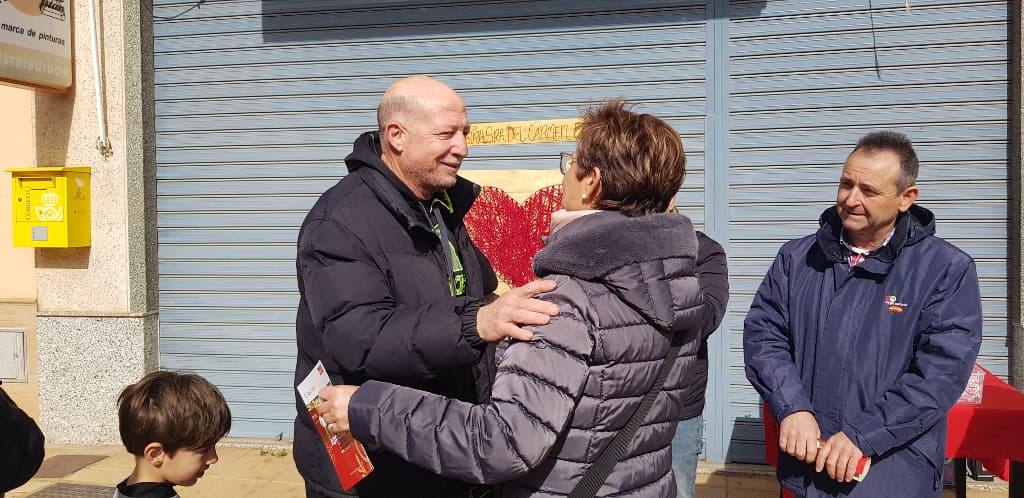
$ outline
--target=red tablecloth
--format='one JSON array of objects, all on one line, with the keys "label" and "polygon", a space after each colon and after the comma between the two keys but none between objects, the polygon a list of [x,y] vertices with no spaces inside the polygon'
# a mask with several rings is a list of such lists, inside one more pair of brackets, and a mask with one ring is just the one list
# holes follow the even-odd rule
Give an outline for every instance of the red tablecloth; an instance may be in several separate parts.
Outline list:
[{"label": "red tablecloth", "polygon": [[[989,471],[1008,481],[1010,476],[1009,468],[1010,460],[1024,461],[1024,406],[1024,394],[986,370],[981,404],[956,404],[948,414],[946,457],[951,458],[973,458],[981,461]],[[777,465],[778,426],[764,405],[762,416],[764,421],[765,435],[766,461],[771,465]]]},{"label": "red tablecloth", "polygon": [[949,411],[947,426],[947,442],[946,457],[973,458],[981,461],[988,470],[1005,480],[1009,480],[1009,460],[1024,461],[1024,433],[1021,429],[1024,424],[1024,394],[1014,388],[986,370],[981,404],[975,405],[958,403]]}]

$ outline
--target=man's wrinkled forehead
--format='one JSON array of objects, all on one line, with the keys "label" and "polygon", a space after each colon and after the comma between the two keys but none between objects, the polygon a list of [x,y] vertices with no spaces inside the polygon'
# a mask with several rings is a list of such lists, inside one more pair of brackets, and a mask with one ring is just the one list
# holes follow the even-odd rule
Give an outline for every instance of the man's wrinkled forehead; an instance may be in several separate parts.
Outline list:
[{"label": "man's wrinkled forehead", "polygon": [[840,176],[841,181],[856,181],[880,184],[891,182],[895,183],[900,173],[899,157],[890,150],[858,149],[851,153],[847,158],[843,166]]}]

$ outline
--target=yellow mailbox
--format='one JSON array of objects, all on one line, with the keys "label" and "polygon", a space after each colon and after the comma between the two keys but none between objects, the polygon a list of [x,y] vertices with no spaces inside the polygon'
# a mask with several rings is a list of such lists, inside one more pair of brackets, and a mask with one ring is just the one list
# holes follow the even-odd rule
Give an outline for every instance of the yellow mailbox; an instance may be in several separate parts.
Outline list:
[{"label": "yellow mailbox", "polygon": [[8,168],[12,175],[13,225],[13,246],[26,247],[43,247],[60,248],[89,246],[91,242],[90,223],[90,167],[70,167]]}]

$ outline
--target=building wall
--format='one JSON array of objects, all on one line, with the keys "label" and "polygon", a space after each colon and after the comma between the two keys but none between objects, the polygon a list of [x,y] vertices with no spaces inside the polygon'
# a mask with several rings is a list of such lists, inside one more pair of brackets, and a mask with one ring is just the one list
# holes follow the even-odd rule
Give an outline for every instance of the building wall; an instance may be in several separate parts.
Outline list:
[{"label": "building wall", "polygon": [[[40,421],[49,442],[82,444],[118,442],[115,401],[121,388],[156,367],[156,322],[148,297],[145,168],[144,123],[140,14],[138,1],[99,1],[97,12],[102,32],[100,54],[109,148],[102,150],[97,146],[99,134],[88,0],[74,0],[74,86],[64,94],[37,93],[34,97],[35,164],[39,166],[91,166],[92,247],[61,249],[39,249],[35,251],[36,285],[39,298],[36,325],[38,338]],[[75,398],[74,405],[59,401]]]},{"label": "building wall", "polygon": [[79,1],[74,4],[74,86],[65,94],[36,94],[37,162],[39,166],[90,166],[92,199],[92,247],[38,250],[37,264],[40,313],[48,314],[119,314],[128,308],[127,261],[127,238],[123,228],[126,211],[125,187],[124,108],[123,53],[120,47],[122,21],[120,2],[102,2],[103,55],[108,135],[112,148],[107,155],[97,149],[98,130],[89,24],[88,3]]}]

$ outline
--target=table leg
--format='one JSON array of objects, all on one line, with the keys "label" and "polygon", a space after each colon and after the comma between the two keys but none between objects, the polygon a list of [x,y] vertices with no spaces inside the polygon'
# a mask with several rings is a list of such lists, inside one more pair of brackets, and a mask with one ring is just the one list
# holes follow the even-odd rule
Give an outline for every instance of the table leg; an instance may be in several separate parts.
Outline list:
[{"label": "table leg", "polygon": [[1018,461],[1011,461],[1010,473],[1009,494],[1009,498],[1024,498],[1024,462]]},{"label": "table leg", "polygon": [[966,490],[966,458],[953,458],[954,468],[954,489],[956,498],[966,498],[967,495]]}]

